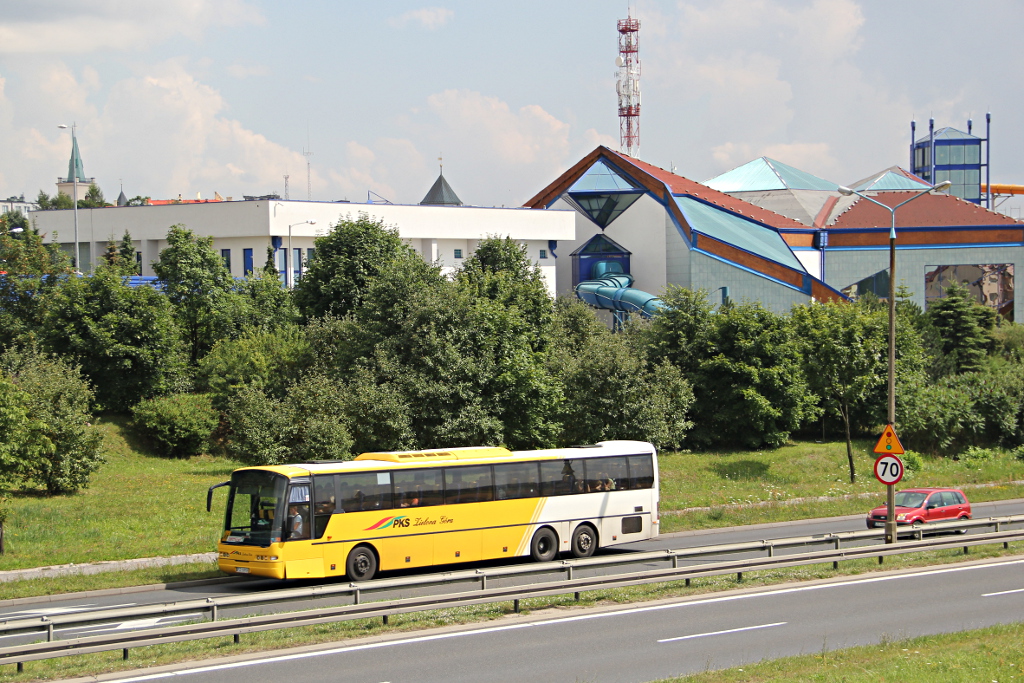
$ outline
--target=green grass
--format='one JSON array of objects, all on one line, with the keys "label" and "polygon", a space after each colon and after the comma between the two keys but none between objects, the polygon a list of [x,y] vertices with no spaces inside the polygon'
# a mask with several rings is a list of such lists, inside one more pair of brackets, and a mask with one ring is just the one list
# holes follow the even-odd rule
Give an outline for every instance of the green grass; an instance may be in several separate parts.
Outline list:
[{"label": "green grass", "polygon": [[32,579],[0,583],[0,600],[74,593],[96,590],[101,590],[184,582],[208,579],[224,578],[224,574],[218,570],[215,563],[189,563],[179,565],[149,568],[122,572],[109,572],[87,575],[71,575],[59,577]]},{"label": "green grass", "polygon": [[97,420],[104,434],[104,452],[107,462],[93,475],[90,487],[72,495],[47,497],[32,493],[20,493],[13,496],[9,518],[5,526],[5,554],[0,557],[0,571],[47,565],[209,552],[213,550],[223,516],[223,495],[210,515],[205,512],[206,491],[210,485],[226,479],[238,464],[223,458],[202,456],[186,459],[170,459],[144,454],[126,426],[126,418],[112,417]]},{"label": "green grass", "polygon": [[812,682],[875,683],[883,680],[904,683],[972,683],[989,681],[1003,683],[1024,679],[1024,624],[1016,623],[957,633],[897,640],[888,640],[879,644],[778,659],[740,667],[663,680],[658,683],[705,683]]},{"label": "green grass", "polygon": [[[807,443],[791,444],[776,450],[690,453],[664,453],[660,456],[662,531],[666,533],[685,529],[718,527],[863,513],[884,501],[885,488],[872,476],[874,440],[858,440],[853,443],[857,483],[850,484],[845,442]],[[922,456],[924,466],[920,472],[909,472],[897,488],[916,486],[965,486],[969,500],[976,502],[1024,497],[1024,485],[1009,485],[1004,482],[1024,480],[1024,463],[1003,452],[988,460],[970,463],[939,457]],[[975,488],[972,484],[999,484]],[[809,499],[798,503],[786,503],[795,499]],[[819,497],[828,497],[825,501],[812,500]],[[685,511],[678,515],[669,511]]]}]

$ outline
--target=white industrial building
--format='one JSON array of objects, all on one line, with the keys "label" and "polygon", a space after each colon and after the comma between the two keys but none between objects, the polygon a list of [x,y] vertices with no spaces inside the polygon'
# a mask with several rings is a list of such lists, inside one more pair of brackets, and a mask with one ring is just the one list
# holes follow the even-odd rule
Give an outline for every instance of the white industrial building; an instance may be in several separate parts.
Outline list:
[{"label": "white industrial building", "polygon": [[[180,224],[201,236],[213,236],[213,248],[222,255],[233,276],[240,278],[266,262],[268,246],[274,248],[276,265],[283,274],[292,269],[293,282],[299,278],[313,251],[315,238],[326,233],[341,219],[363,213],[396,228],[401,238],[430,262],[439,263],[443,268],[455,269],[474,252],[479,241],[490,236],[510,237],[523,245],[546,278],[552,296],[556,290],[553,241],[574,239],[576,221],[573,211],[537,211],[521,208],[493,208],[433,205],[360,204],[270,199],[78,209],[79,265],[83,272],[91,269],[110,241],[119,242],[126,230],[135,244],[142,275],[153,275],[152,264],[167,245],[166,238],[169,227]],[[70,255],[74,242],[74,210],[32,211],[30,218],[48,243],[57,241]]]}]

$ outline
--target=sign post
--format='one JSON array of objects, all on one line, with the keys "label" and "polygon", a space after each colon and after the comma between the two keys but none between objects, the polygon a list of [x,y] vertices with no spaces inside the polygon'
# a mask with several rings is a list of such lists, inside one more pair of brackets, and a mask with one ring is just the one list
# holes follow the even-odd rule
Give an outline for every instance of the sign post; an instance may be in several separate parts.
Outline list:
[{"label": "sign post", "polygon": [[903,455],[905,451],[894,430],[892,424],[887,424],[874,449],[875,453],[880,455],[875,461],[874,472],[877,479],[887,487],[886,496],[886,502],[887,510],[885,528],[885,544],[895,543],[897,539],[897,526],[895,516],[895,494],[894,487],[903,477],[905,470],[904,466],[898,455]]}]

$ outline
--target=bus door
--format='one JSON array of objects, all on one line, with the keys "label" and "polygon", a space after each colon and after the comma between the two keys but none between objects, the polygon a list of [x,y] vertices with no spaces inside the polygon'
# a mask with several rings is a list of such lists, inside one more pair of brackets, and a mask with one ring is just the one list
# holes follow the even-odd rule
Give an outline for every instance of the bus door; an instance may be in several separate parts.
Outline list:
[{"label": "bus door", "polygon": [[311,508],[310,480],[293,480],[288,493],[284,531],[286,575],[287,579],[323,577],[322,551],[318,547],[314,547],[310,539],[313,532],[313,518]]},{"label": "bus door", "polygon": [[482,540],[482,527],[490,525],[490,514],[494,513],[493,506],[487,505],[493,500],[493,491],[491,466],[452,467],[445,468],[445,505],[436,516],[437,530],[444,532],[434,536],[434,564],[477,561],[481,558]]}]

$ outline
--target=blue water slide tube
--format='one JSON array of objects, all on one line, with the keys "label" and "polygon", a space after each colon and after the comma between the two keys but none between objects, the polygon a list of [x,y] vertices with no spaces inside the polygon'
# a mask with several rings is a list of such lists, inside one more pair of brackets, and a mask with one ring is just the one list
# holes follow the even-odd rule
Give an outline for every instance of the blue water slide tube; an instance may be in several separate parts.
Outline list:
[{"label": "blue water slide tube", "polygon": [[580,282],[575,289],[576,296],[591,306],[602,309],[632,313],[637,313],[645,318],[649,318],[658,313],[664,306],[664,302],[657,296],[630,287],[634,280],[631,275],[621,273],[594,280]]}]

